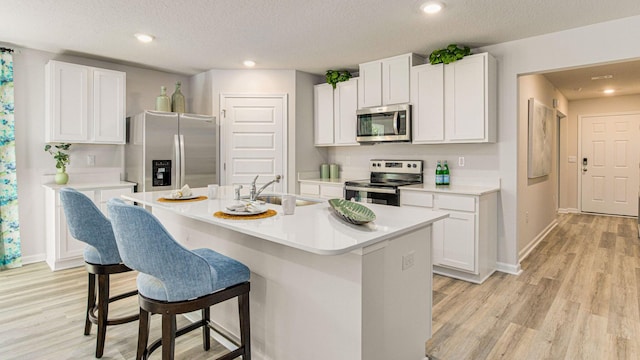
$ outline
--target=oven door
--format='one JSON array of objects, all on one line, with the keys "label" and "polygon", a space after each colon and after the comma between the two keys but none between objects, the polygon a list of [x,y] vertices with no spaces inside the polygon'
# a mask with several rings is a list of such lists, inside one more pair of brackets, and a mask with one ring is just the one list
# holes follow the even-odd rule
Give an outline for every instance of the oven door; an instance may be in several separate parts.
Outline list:
[{"label": "oven door", "polygon": [[349,201],[353,199],[358,202],[370,203],[396,206],[400,206],[399,195],[399,190],[392,188],[362,187],[362,186],[345,185],[345,199]]},{"label": "oven door", "polygon": [[372,142],[397,141],[411,141],[410,132],[410,105],[397,105],[393,106],[371,109],[363,109],[357,111],[357,133],[356,140],[361,143]]}]

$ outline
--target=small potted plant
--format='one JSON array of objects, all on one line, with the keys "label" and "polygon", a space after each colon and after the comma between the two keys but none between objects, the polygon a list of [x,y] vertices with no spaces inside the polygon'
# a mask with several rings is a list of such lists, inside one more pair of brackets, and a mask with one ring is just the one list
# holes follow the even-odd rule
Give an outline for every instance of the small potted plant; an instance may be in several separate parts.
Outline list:
[{"label": "small potted plant", "polygon": [[327,83],[332,85],[333,89],[335,89],[338,82],[346,81],[350,79],[352,76],[350,72],[345,70],[340,71],[336,70],[327,70],[326,75],[326,81]]},{"label": "small potted plant", "polygon": [[448,64],[454,62],[463,58],[471,54],[471,50],[468,46],[464,46],[460,47],[456,44],[449,44],[446,48],[435,50],[430,54],[429,59],[430,64],[437,64],[441,63]]},{"label": "small potted plant", "polygon": [[70,163],[69,154],[65,152],[68,151],[71,145],[72,144],[66,143],[61,143],[56,145],[46,144],[44,150],[50,153],[56,161],[57,172],[55,176],[55,183],[61,185],[65,185],[68,181],[68,175],[66,172],[66,165]]}]

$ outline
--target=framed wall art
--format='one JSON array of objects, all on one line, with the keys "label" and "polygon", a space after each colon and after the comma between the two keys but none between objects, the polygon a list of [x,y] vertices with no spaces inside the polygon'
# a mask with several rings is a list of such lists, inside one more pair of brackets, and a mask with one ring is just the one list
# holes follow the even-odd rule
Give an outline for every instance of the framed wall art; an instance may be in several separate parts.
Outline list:
[{"label": "framed wall art", "polygon": [[536,178],[549,175],[551,171],[552,160],[553,134],[553,123],[554,111],[542,103],[531,97],[528,101],[528,178]]}]

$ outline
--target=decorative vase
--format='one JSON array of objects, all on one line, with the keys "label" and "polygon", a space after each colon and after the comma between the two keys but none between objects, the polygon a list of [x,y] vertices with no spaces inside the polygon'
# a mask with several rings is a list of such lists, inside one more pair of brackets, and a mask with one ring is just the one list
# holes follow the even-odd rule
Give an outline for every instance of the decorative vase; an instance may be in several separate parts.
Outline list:
[{"label": "decorative vase", "polygon": [[59,168],[58,167],[57,172],[55,175],[55,183],[59,185],[63,185],[68,183],[69,177],[67,173],[65,172],[66,170],[64,167],[63,168]]},{"label": "decorative vase", "polygon": [[181,92],[181,82],[176,82],[176,87],[171,99],[172,103],[172,111],[178,113],[184,113],[185,111],[185,100],[184,96]]},{"label": "decorative vase", "polygon": [[161,86],[161,93],[156,99],[156,111],[161,111],[170,112],[171,110],[171,100],[167,94],[166,93],[166,88],[165,86]]}]

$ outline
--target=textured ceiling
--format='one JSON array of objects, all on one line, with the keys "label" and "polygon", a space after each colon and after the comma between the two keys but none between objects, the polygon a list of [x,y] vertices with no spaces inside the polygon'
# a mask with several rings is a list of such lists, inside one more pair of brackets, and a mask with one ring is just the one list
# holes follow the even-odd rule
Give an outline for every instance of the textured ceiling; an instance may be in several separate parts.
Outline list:
[{"label": "textured ceiling", "polygon": [[[498,43],[639,14],[638,0],[603,1],[599,0],[444,0],[446,10],[437,16],[427,16],[419,10],[422,1],[410,0],[170,0],[0,0],[3,17],[0,27],[0,41],[18,46],[63,53],[82,55],[186,74],[194,74],[210,69],[242,69],[242,61],[251,58],[257,62],[256,68],[271,69],[295,69],[320,74],[329,69],[356,69],[359,63],[408,52],[426,55],[433,50],[454,42],[475,47]],[[154,34],[157,40],[150,44],[140,44],[132,35],[139,32]]]}]

